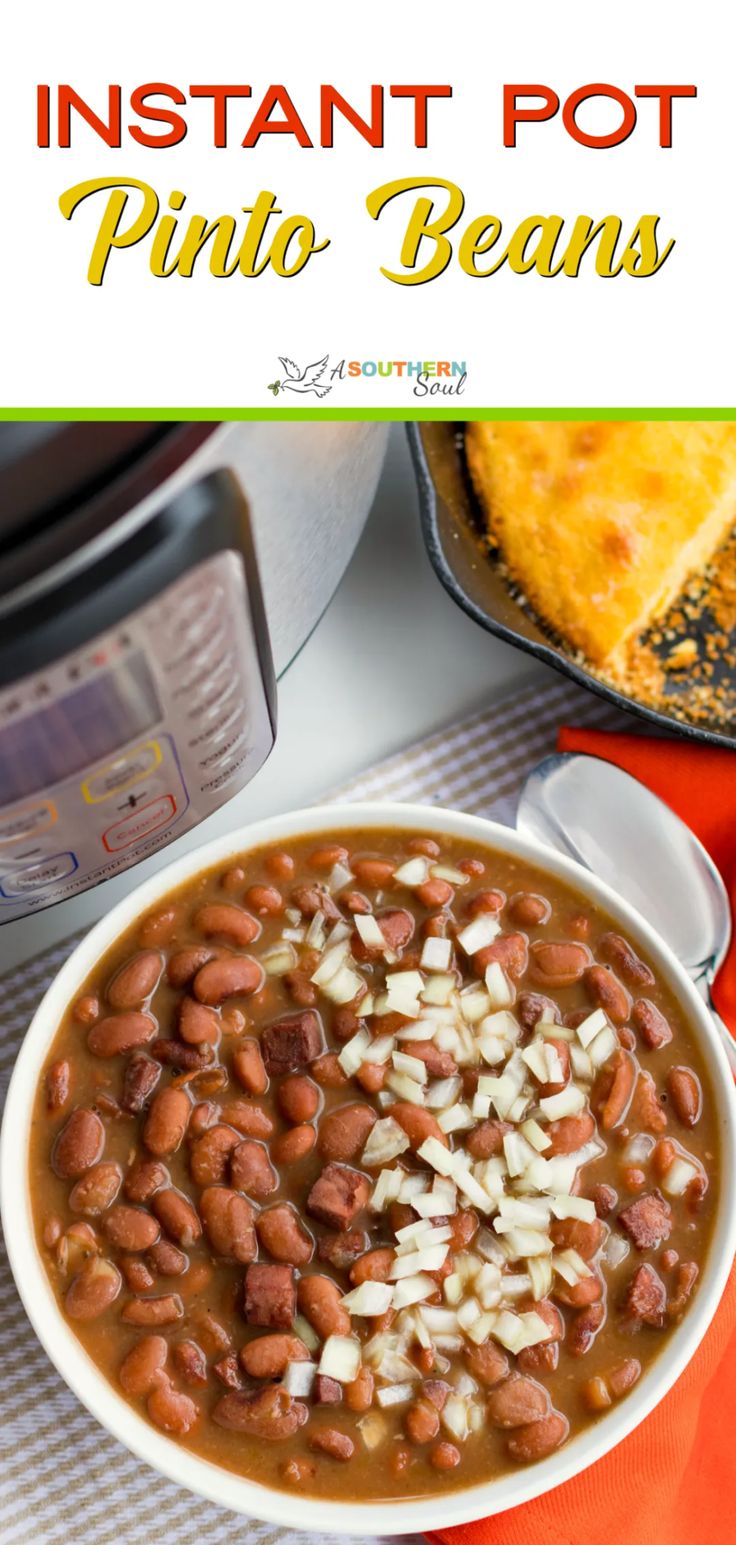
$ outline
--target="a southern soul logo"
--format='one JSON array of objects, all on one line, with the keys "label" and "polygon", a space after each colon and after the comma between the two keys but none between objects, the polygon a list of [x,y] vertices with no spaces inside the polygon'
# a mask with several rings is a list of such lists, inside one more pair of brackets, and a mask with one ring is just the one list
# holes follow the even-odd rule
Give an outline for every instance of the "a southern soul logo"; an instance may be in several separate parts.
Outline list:
[{"label": "a southern soul logo", "polygon": [[286,356],[278,356],[283,376],[269,383],[268,390],[276,397],[288,391],[300,394],[311,393],[322,399],[330,392],[337,381],[378,378],[397,379],[404,380],[414,397],[463,396],[467,378],[466,362],[453,360],[350,360],[343,358],[330,365],[330,356],[326,355],[319,360],[302,368]]}]

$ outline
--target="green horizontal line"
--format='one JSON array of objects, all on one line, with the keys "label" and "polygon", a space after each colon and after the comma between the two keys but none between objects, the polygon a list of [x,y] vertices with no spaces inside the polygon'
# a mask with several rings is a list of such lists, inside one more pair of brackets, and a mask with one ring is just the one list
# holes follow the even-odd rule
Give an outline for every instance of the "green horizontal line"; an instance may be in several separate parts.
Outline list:
[{"label": "green horizontal line", "polygon": [[437,421],[528,420],[727,421],[736,420],[736,407],[665,407],[661,408],[625,407],[502,407],[470,408],[459,404],[451,408],[313,408],[297,409],[218,407],[100,407],[0,407],[0,421],[81,421],[85,420],[206,421],[260,421],[267,420],[300,421]]}]

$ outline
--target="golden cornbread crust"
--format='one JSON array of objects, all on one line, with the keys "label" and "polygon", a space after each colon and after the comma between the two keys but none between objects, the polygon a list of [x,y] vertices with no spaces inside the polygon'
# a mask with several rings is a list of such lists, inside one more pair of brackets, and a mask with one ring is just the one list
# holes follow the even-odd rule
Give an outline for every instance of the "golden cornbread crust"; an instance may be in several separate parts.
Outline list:
[{"label": "golden cornbread crust", "polygon": [[493,539],[512,578],[542,621],[595,665],[622,669],[625,644],[661,616],[692,574],[704,568],[736,520],[736,423],[471,422],[466,429],[466,460]]}]

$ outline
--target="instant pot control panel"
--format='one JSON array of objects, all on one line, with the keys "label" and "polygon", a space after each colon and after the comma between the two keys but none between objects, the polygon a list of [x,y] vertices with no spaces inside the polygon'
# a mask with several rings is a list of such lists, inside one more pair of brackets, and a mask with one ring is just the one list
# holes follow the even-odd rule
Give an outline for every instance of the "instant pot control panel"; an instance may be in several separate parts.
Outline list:
[{"label": "instant pot control panel", "polygon": [[274,732],[242,557],[234,551],[222,551],[192,569],[151,602],[72,654],[0,692],[0,922],[13,920],[70,897],[138,862],[203,820],[249,782],[271,751]]}]

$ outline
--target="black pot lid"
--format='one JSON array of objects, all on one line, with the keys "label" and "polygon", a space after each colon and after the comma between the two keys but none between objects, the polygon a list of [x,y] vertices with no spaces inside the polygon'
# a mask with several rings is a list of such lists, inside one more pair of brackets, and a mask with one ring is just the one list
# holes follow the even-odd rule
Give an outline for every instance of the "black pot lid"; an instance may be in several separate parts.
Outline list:
[{"label": "black pot lid", "polygon": [[121,516],[165,479],[217,428],[216,424],[87,421],[81,422],[12,422],[0,423],[0,594],[5,594],[41,574]]}]

